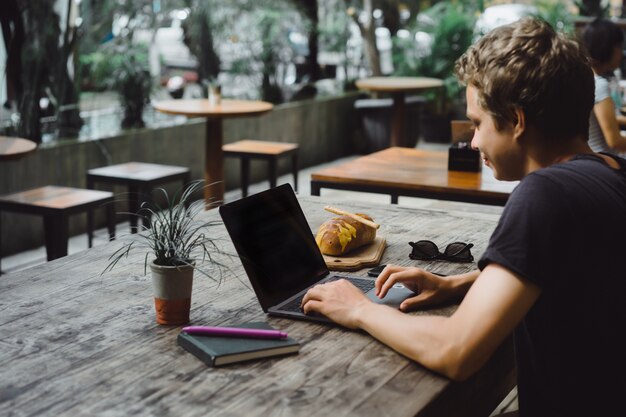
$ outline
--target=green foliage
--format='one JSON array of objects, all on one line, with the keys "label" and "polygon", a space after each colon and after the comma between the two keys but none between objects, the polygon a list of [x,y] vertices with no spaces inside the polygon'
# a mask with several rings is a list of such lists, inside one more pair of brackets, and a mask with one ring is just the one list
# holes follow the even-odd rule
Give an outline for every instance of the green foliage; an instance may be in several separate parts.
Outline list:
[{"label": "green foliage", "polygon": [[114,15],[118,6],[117,2],[109,0],[84,0],[79,3],[79,12],[83,21],[81,27],[81,38],[79,44],[79,53],[81,57],[98,51],[100,45],[106,37],[110,35]]},{"label": "green foliage", "polygon": [[320,21],[318,28],[320,47],[322,50],[330,52],[338,52],[345,55],[348,41],[350,37],[349,25],[351,20],[345,12],[341,13],[336,10],[334,13],[326,13]]},{"label": "green foliage", "polygon": [[220,71],[220,59],[216,51],[214,41],[214,36],[215,26],[213,22],[212,13],[214,6],[211,2],[201,1],[190,9],[190,14],[183,24],[184,33],[184,37],[183,41],[190,51],[198,60],[198,74],[201,80],[206,80],[210,82],[216,80]]},{"label": "green foliage", "polygon": [[110,59],[109,54],[102,51],[98,51],[82,55],[79,58],[79,62],[81,70],[81,77],[84,90],[104,91],[108,88],[110,75],[112,74],[115,67],[114,59]]},{"label": "green foliage", "polygon": [[[444,80],[447,99],[452,100],[457,98],[462,90],[453,73],[456,60],[465,52],[472,42],[475,23],[475,10],[457,3],[445,2],[439,2],[423,13],[423,18],[410,30],[411,36],[407,39],[394,38],[394,44],[396,52],[394,56],[395,75],[435,77]],[[429,52],[416,48],[415,35],[418,31],[428,33],[431,37],[432,41]]]},{"label": "green foliage", "polygon": [[265,1],[250,3],[242,6],[241,14],[245,14],[245,18],[234,21],[230,29],[233,33],[232,39],[236,39],[237,52],[229,67],[230,74],[245,75],[251,78],[254,86],[259,89],[260,95],[263,100],[277,103],[283,102],[283,88],[285,84],[285,66],[294,60],[295,51],[289,40],[289,34],[291,30],[303,31],[309,26],[291,3],[274,0],[263,0]]},{"label": "green foliage", "polygon": [[114,68],[110,81],[111,87],[116,90],[120,97],[125,111],[125,115],[122,123],[122,127],[142,127],[144,124],[142,120],[142,112],[145,105],[149,103],[150,95],[152,88],[152,81],[149,70],[148,59],[148,48],[144,45],[134,45],[136,46],[122,48],[124,55],[119,65]]},{"label": "green foliage", "polygon": [[83,57],[81,62],[86,70],[84,75],[97,90],[112,90],[118,93],[125,114],[122,123],[122,127],[143,127],[142,110],[149,101],[153,85],[149,70],[148,46],[140,44],[133,44],[123,39],[102,46],[99,51]]},{"label": "green foliage", "polygon": [[[145,229],[138,235],[140,239],[125,244],[113,253],[109,258],[109,263],[103,273],[112,270],[122,258],[127,257],[131,251],[140,249],[146,251],[144,262],[144,273],[146,273],[149,258],[154,257],[155,264],[162,266],[192,266],[202,274],[217,281],[221,280],[222,268],[228,268],[215,257],[219,254],[231,256],[219,248],[215,238],[211,236],[211,229],[221,224],[218,220],[200,221],[196,219],[199,214],[204,211],[205,205],[204,199],[194,200],[194,195],[203,190],[203,180],[198,180],[191,184],[181,192],[177,192],[172,199],[164,188],[155,191],[161,193],[166,202],[165,208],[154,202],[144,202],[138,216],[150,218],[150,227]],[[218,277],[199,267],[197,262],[200,258],[204,262],[218,267]]]},{"label": "green foliage", "polygon": [[566,4],[557,0],[536,0],[535,5],[538,10],[537,16],[550,23],[552,27],[559,31],[569,35],[574,35],[574,28],[573,17]]}]

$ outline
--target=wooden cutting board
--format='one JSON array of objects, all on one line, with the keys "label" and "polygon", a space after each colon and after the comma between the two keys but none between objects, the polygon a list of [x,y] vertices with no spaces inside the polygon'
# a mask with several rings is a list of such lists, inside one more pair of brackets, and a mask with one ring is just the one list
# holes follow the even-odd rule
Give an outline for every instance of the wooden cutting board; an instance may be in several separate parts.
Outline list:
[{"label": "wooden cutting board", "polygon": [[323,255],[324,259],[329,270],[338,271],[352,271],[361,269],[365,267],[375,266],[379,264],[386,246],[386,242],[385,238],[378,236],[373,242],[369,244],[350,252],[344,256],[335,256]]}]

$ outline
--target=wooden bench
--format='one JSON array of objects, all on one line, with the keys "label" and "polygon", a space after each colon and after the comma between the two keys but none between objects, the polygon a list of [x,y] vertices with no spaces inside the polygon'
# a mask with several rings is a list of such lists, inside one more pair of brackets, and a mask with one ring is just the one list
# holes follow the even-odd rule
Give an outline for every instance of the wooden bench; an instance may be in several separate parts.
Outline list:
[{"label": "wooden bench", "polygon": [[[21,192],[0,196],[0,211],[8,211],[43,216],[45,243],[48,262],[67,255],[68,237],[68,216],[85,211],[89,212],[95,208],[102,207],[106,208],[107,214],[107,224],[110,238],[115,239],[115,212],[113,202],[113,193],[109,192],[54,186],[46,186]],[[88,246],[92,248],[93,236],[93,216],[88,214],[87,230],[88,236]]]},{"label": "wooden bench", "polygon": [[282,157],[291,156],[295,190],[297,191],[298,167],[298,144],[266,141],[248,140],[242,140],[229,144],[223,145],[222,149],[225,157],[236,157],[240,158],[241,164],[241,185],[243,198],[247,196],[249,183],[250,159],[262,159],[268,162],[270,188],[275,187],[277,182],[277,164],[278,158]]},{"label": "wooden bench", "polygon": [[[91,169],[87,171],[87,188],[94,189],[97,182],[126,186],[128,190],[128,196],[129,212],[134,214],[138,213],[142,203],[150,198],[151,192],[157,185],[173,181],[181,181],[184,186],[190,182],[190,169],[186,167],[173,166],[138,162],[130,162],[120,164]],[[131,214],[130,218],[131,232],[136,234],[137,228],[137,216]],[[149,228],[149,218],[144,216],[144,226]]]}]

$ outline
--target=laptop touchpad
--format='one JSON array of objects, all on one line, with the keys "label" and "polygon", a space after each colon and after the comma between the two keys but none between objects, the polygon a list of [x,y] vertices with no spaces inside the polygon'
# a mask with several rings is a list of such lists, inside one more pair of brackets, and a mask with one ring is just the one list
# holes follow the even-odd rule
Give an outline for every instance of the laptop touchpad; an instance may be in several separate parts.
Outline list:
[{"label": "laptop touchpad", "polygon": [[394,308],[399,309],[401,303],[407,298],[414,296],[415,294],[414,292],[408,289],[401,284],[396,284],[388,291],[386,295],[383,299],[379,299],[375,294],[374,290],[370,291],[366,294],[369,299],[378,304],[382,304],[387,305]]}]

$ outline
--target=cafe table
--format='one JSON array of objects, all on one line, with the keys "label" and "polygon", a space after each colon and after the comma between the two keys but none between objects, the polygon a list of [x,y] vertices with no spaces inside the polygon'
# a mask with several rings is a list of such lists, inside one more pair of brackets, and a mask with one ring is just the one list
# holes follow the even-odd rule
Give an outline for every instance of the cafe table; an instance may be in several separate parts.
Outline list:
[{"label": "cafe table", "polygon": [[152,105],[156,110],[167,114],[182,115],[189,117],[206,117],[206,122],[204,179],[207,186],[204,191],[206,207],[209,208],[223,203],[224,196],[224,160],[222,148],[223,144],[223,119],[236,117],[257,116],[271,111],[273,107],[271,103],[260,101],[238,100],[222,99],[219,104],[213,104],[207,99],[186,99],[182,100],[166,100],[157,102]]},{"label": "cafe table", "polygon": [[0,161],[17,160],[36,150],[37,144],[31,140],[15,137],[0,136]]},{"label": "cafe table", "polygon": [[355,81],[358,89],[378,93],[389,93],[393,100],[390,143],[391,146],[407,146],[406,129],[406,111],[405,96],[407,93],[418,92],[430,89],[439,88],[443,88],[443,81],[435,78],[421,77],[371,77]]},{"label": "cafe table", "polygon": [[385,194],[390,194],[392,203],[398,203],[398,196],[404,196],[504,206],[510,194],[517,185],[517,181],[500,181],[495,178],[492,169],[482,164],[480,172],[452,171],[448,169],[448,152],[396,147],[391,147],[341,164],[316,171],[311,174],[311,195],[319,196],[322,188]]},{"label": "cafe table", "polygon": [[[144,254],[136,250],[112,271],[102,275],[110,254],[124,242],[137,239],[138,235],[129,235],[117,241],[0,278],[0,415],[32,416],[282,416],[488,416],[516,383],[512,347],[508,339],[480,371],[464,382],[454,382],[411,361],[366,334],[331,325],[266,316],[261,310],[237,256],[218,255],[216,260],[228,266],[219,284],[198,273],[194,279],[191,312],[191,325],[224,326],[253,321],[265,321],[301,343],[299,354],[211,368],[177,345],[176,339],[182,327],[156,325],[150,276],[144,276]],[[477,268],[475,263],[463,264],[440,261],[416,261],[409,259],[409,240],[430,239],[442,246],[455,241],[473,242],[472,253],[477,260],[485,250],[499,215],[467,210],[467,204],[445,202],[432,209],[418,209],[387,205],[377,205],[299,196],[299,201],[313,231],[333,215],[323,210],[327,203],[344,210],[370,214],[381,226],[378,232],[388,243],[381,262],[418,266],[443,274],[461,273]],[[225,251],[235,253],[223,225],[212,228],[216,242]],[[410,314],[450,315],[457,306],[452,304]],[[200,220],[219,220],[218,210],[202,211]],[[354,273],[366,277],[366,269]]]}]

